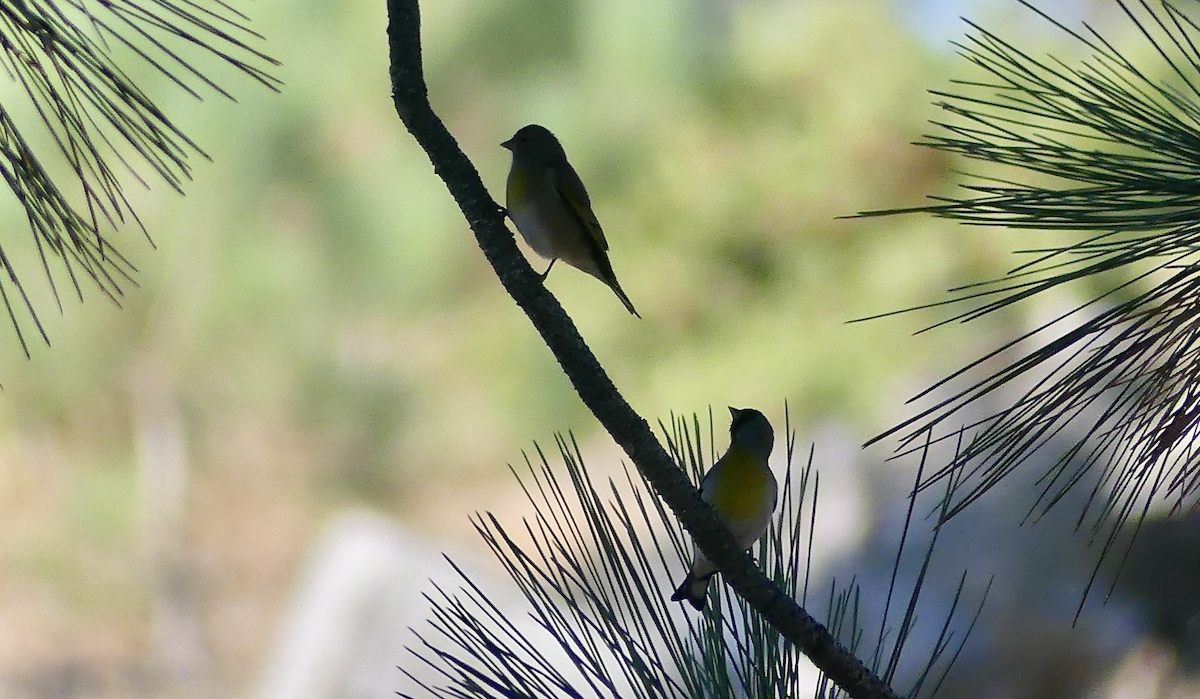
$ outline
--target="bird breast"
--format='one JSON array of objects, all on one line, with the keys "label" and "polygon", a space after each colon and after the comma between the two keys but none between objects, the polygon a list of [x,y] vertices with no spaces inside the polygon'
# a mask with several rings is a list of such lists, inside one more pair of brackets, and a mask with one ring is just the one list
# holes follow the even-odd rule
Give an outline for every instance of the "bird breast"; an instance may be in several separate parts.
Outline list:
[{"label": "bird breast", "polygon": [[773,511],[777,492],[777,485],[773,475],[749,450],[735,445],[713,468],[705,479],[702,490],[703,497],[718,511],[739,543],[748,546],[762,535]]}]

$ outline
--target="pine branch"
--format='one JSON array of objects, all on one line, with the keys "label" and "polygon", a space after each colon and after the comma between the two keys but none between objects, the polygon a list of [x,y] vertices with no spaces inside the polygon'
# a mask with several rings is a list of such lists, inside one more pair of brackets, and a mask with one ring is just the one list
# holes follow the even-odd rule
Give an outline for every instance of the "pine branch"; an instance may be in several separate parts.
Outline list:
[{"label": "pine branch", "polygon": [[932,474],[924,486],[962,470],[968,485],[944,515],[952,517],[1018,468],[1037,450],[1063,440],[1069,445],[1043,476],[1030,515],[1042,515],[1074,487],[1092,488],[1080,520],[1102,544],[1102,563],[1126,520],[1140,521],[1154,503],[1166,503],[1173,512],[1194,511],[1200,503],[1200,462],[1193,444],[1200,432],[1196,382],[1200,373],[1200,129],[1200,30],[1190,13],[1169,2],[1116,2],[1158,65],[1153,72],[1137,65],[1089,25],[1076,32],[1022,1],[1089,55],[1076,63],[1035,57],[975,24],[960,52],[984,77],[956,82],[957,90],[934,93],[950,117],[922,144],[1015,173],[1003,178],[988,177],[966,187],[970,196],[942,198],[930,206],[863,214],[927,213],[968,224],[1055,232],[1063,242],[1021,251],[1030,258],[1001,279],[953,290],[954,298],[933,305],[961,304],[968,307],[939,324],[971,321],[1057,288],[1091,278],[1109,289],[966,366],[913,399],[948,390],[949,396],[868,442],[899,435],[903,450],[937,426],[958,423],[965,408],[1003,388],[1021,387],[1014,403],[972,424],[973,436],[955,463]]},{"label": "pine branch", "polygon": [[431,108],[423,75],[418,0],[388,0],[390,68],[394,104],[404,125],[422,147],[458,205],[505,289],[529,318],[586,405],[695,538],[704,552],[721,570],[725,579],[748,603],[853,697],[896,697],[893,691],[830,635],[827,630],[772,584],[738,545],[681,470],[673,464],[644,419],[637,415],[621,396],[559,304],[544,287],[516,246],[511,232],[507,229],[499,206],[491,199],[475,168]]},{"label": "pine branch", "polygon": [[[39,259],[60,312],[62,306],[52,267],[60,265],[76,298],[83,299],[82,278],[90,279],[103,295],[116,303],[137,270],[107,241],[103,231],[131,220],[141,226],[123,191],[123,181],[129,178],[146,187],[148,182],[139,170],[145,168],[178,192],[190,175],[190,155],[208,156],[125,74],[113,58],[114,48],[149,66],[199,100],[206,88],[232,100],[232,96],[186,56],[212,57],[274,91],[280,83],[257,65],[278,63],[247,43],[262,38],[248,29],[243,16],[220,0],[0,0],[0,68],[26,95],[56,152],[48,158],[62,160],[75,178],[71,184],[57,183],[35,151],[12,115],[14,104],[0,104],[0,174],[25,210]],[[17,305],[30,317],[43,341],[50,342],[9,256],[0,249],[1,278],[0,293],[25,355],[30,351],[19,321]]]}]

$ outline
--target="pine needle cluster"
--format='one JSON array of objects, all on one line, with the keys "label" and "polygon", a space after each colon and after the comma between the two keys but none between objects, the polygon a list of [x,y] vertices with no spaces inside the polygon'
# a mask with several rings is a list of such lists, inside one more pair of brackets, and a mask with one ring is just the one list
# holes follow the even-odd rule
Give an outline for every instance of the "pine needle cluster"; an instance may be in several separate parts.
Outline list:
[{"label": "pine needle cluster", "polygon": [[[637,474],[626,470],[624,480],[599,487],[587,470],[576,442],[559,437],[557,443],[564,469],[553,470],[541,449],[519,477],[534,513],[521,536],[511,535],[494,515],[483,515],[475,526],[528,602],[528,619],[502,609],[460,568],[454,567],[465,583],[457,592],[441,589],[430,596],[432,633],[418,632],[422,645],[412,651],[440,683],[413,667],[406,671],[432,697],[720,697],[841,696],[840,690],[818,674],[805,657],[724,585],[712,584],[707,609],[699,616],[668,597],[691,559],[691,543],[678,521]],[[796,462],[792,435],[777,516],[754,552],[769,577],[804,606],[825,604],[829,629],[888,683],[896,681],[914,625],[917,604],[937,536],[921,554],[921,572],[911,585],[907,604],[891,606],[892,593],[899,589],[895,571],[875,637],[867,634],[877,621],[862,611],[859,584],[831,582],[824,596],[810,580],[819,479],[811,451],[805,464]],[[975,621],[953,631],[961,613],[958,594],[950,608],[935,611],[946,618],[922,661],[902,666],[910,671],[908,697],[933,696]],[[699,421],[673,420],[666,438],[672,455],[697,481],[706,468]],[[905,554],[902,542],[896,558],[896,572]],[[709,462],[714,452],[710,417]]]},{"label": "pine needle cluster", "polygon": [[[280,83],[263,68],[277,63],[251,45],[262,38],[247,27],[247,18],[222,0],[1,0],[0,5],[0,65],[15,89],[0,104],[0,174],[25,212],[37,255],[58,307],[63,308],[54,275],[65,274],[73,294],[82,299],[84,279],[115,303],[133,280],[134,266],[105,238],[106,231],[129,221],[141,225],[122,188],[132,182],[149,187],[148,173],[179,191],[190,176],[189,156],[208,157],[127,74],[138,62],[169,79],[171,83],[199,100],[207,90],[231,99],[231,94],[201,68],[213,59],[273,90]],[[49,340],[18,272],[19,262],[0,245],[0,298],[26,355],[30,350],[18,316],[26,314],[44,341]],[[37,120],[17,116],[17,95],[25,95]],[[54,175],[58,162],[64,163],[70,176]],[[34,147],[45,141],[53,146]]]},{"label": "pine needle cluster", "polygon": [[951,299],[935,304],[966,307],[943,322],[969,322],[1060,287],[1084,291],[1083,301],[957,371],[913,399],[932,398],[934,404],[871,441],[899,435],[903,448],[920,442],[930,429],[952,439],[968,406],[1005,388],[1004,407],[969,425],[971,437],[954,462],[932,473],[923,486],[958,473],[965,484],[945,513],[953,516],[1027,461],[1036,450],[1067,444],[1043,475],[1029,516],[1038,517],[1076,486],[1091,490],[1078,522],[1101,543],[1101,562],[1114,546],[1127,522],[1137,527],[1154,507],[1172,514],[1194,513],[1200,502],[1200,462],[1194,444],[1200,432],[1200,84],[1200,28],[1195,7],[1164,2],[1116,0],[1139,45],[1117,45],[1085,22],[1078,32],[1027,3],[1021,3],[1067,38],[1082,57],[1069,60],[1035,56],[975,24],[959,49],[980,77],[955,82],[955,89],[934,92],[947,117],[922,144],[974,161],[989,172],[964,186],[968,194],[914,209],[871,212],[867,215],[924,212],[966,224],[1046,232],[1052,244],[1018,251],[1029,258],[1000,279],[953,290]]}]

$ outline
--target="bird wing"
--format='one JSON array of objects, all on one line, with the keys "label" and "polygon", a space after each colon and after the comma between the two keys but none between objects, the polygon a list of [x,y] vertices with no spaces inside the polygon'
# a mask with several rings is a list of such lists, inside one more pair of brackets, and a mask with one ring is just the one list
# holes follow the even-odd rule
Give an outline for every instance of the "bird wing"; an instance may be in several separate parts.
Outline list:
[{"label": "bird wing", "polygon": [[569,163],[564,163],[564,167],[554,169],[555,175],[555,184],[558,191],[583,228],[597,245],[601,251],[607,251],[609,247],[599,223],[592,209],[589,197],[581,180]]}]

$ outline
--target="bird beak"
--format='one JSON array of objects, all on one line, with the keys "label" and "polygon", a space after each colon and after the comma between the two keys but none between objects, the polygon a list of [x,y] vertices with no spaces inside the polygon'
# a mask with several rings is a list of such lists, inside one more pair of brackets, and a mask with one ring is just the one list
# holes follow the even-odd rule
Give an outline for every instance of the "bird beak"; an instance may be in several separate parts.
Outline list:
[{"label": "bird beak", "polygon": [[732,420],[736,420],[738,416],[742,411],[738,409],[728,405]]},{"label": "bird beak", "polygon": [[502,147],[511,151],[513,150],[513,139],[510,139],[500,144]]}]

